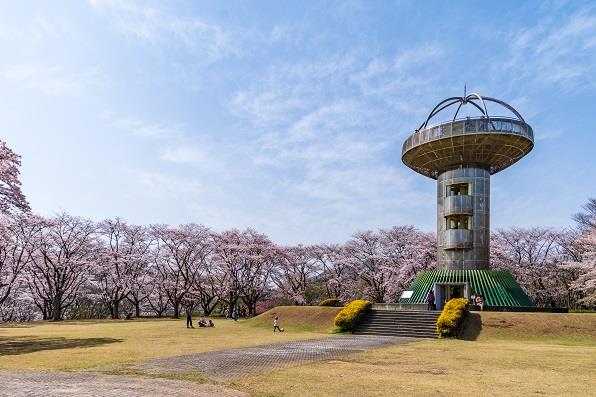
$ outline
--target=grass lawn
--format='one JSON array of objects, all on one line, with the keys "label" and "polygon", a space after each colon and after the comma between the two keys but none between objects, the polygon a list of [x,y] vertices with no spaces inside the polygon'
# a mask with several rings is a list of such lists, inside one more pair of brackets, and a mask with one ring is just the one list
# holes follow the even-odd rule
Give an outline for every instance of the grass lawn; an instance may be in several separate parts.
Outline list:
[{"label": "grass lawn", "polygon": [[[502,313],[484,313],[471,316],[465,334],[466,340],[430,340],[375,350],[326,361],[279,370],[264,374],[249,376],[223,384],[233,388],[248,391],[255,396],[422,396],[431,395],[460,396],[464,395],[531,396],[537,395],[596,396],[596,314]],[[42,322],[23,325],[0,325],[0,370],[74,370],[95,368],[116,373],[127,364],[152,358],[310,338],[331,337],[332,321],[338,308],[315,308],[278,307],[260,317],[237,322],[215,319],[216,329],[186,329],[184,320],[87,321],[52,323]],[[277,314],[287,332],[272,334],[271,317]]]},{"label": "grass lawn", "polygon": [[0,370],[75,370],[128,364],[148,359],[230,348],[261,345],[270,343],[332,336],[328,333],[337,308],[310,308],[309,314],[303,322],[301,313],[289,313],[286,308],[275,308],[286,331],[282,334],[272,332],[271,313],[265,313],[259,318],[237,321],[213,319],[217,327],[186,329],[184,319],[150,319],[142,320],[38,322],[20,325],[0,325]]},{"label": "grass lawn", "polygon": [[481,396],[596,396],[596,314],[500,313],[483,313],[471,321],[467,334],[476,340],[432,340],[380,349],[328,361],[275,371],[271,373],[247,377],[231,383],[232,387],[249,391],[256,396],[426,396],[431,395],[454,396],[474,395]]}]

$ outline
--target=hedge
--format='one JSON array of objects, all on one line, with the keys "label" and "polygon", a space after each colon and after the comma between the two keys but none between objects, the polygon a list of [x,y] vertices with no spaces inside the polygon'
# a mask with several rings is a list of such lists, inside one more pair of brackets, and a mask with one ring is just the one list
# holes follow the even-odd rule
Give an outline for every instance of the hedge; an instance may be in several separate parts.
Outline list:
[{"label": "hedge", "polygon": [[441,336],[456,336],[457,333],[465,315],[468,309],[468,300],[464,298],[450,299],[445,305],[436,323],[437,330]]},{"label": "hedge", "polygon": [[322,300],[319,304],[319,306],[338,307],[340,306],[340,302],[339,298],[329,298]]},{"label": "hedge", "polygon": [[339,329],[339,330],[344,332],[348,331],[352,331],[366,312],[368,310],[372,307],[372,302],[365,300],[354,300],[348,304],[339,312],[335,318],[335,324]]}]

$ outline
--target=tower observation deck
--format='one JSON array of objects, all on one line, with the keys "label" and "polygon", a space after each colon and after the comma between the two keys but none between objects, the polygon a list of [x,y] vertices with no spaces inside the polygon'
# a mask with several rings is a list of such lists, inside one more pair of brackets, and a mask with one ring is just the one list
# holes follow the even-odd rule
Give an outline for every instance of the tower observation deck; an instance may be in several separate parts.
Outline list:
[{"label": "tower observation deck", "polygon": [[[406,294],[400,299],[400,303],[419,305],[423,304],[430,289],[434,291],[439,310],[447,300],[456,297],[465,297],[469,299],[480,295],[488,307],[505,309],[533,307],[533,303],[509,273],[490,270],[490,179],[492,175],[514,164],[531,151],[534,145],[533,129],[514,108],[501,100],[472,93],[461,97],[447,98],[435,106],[426,119],[404,142],[402,150],[402,162],[418,173],[437,180],[437,270],[420,273]],[[463,106],[469,106],[476,116],[457,119]],[[448,114],[447,121],[431,124],[434,117]],[[501,113],[489,112],[486,104]]]},{"label": "tower observation deck", "polygon": [[[472,93],[464,97],[454,97],[443,100],[431,111],[427,118],[413,134],[405,140],[402,150],[402,161],[409,167],[421,174],[437,180],[437,228],[439,269],[456,270],[489,269],[490,221],[490,176],[512,165],[532,150],[534,145],[533,130],[513,107],[500,100]],[[476,117],[457,118],[461,108],[470,104],[480,114]],[[430,121],[436,116],[456,107],[453,116],[447,121],[432,125]],[[515,117],[489,114],[486,103],[494,103]]]}]

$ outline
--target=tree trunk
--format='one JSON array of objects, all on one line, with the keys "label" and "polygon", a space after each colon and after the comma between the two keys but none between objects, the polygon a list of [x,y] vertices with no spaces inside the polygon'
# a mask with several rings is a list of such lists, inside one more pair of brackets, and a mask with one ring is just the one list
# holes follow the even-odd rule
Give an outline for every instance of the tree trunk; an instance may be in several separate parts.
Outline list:
[{"label": "tree trunk", "polygon": [[60,297],[57,293],[54,297],[52,307],[52,320],[57,321],[61,320],[62,315],[61,310],[61,301]]},{"label": "tree trunk", "polygon": [[181,304],[177,303],[173,305],[174,307],[174,318],[178,319],[179,318],[180,310],[180,305]]},{"label": "tree trunk", "polygon": [[119,319],[119,301],[113,301],[112,304],[112,319]]},{"label": "tree trunk", "polygon": [[140,306],[139,302],[135,300],[134,304],[135,310],[135,316],[138,318],[142,317],[141,316]]}]

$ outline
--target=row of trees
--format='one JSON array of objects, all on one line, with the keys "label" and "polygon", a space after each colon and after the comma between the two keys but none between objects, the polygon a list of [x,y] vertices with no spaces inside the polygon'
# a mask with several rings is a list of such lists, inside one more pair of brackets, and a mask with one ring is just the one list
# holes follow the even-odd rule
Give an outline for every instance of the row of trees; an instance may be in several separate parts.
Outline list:
[{"label": "row of trees", "polygon": [[[336,297],[343,301],[363,297],[378,302],[394,302],[421,271],[436,268],[436,241],[434,235],[421,232],[410,226],[355,233],[345,244],[281,246],[275,244],[266,236],[251,229],[214,232],[201,225],[189,224],[173,227],[165,225],[138,226],[129,224],[119,218],[96,223],[90,220],[64,214],[49,218],[33,215],[20,188],[19,175],[20,158],[0,140],[0,321],[25,321],[37,318],[46,319],[120,317],[123,310],[132,311],[138,316],[171,314],[178,317],[182,309],[199,310],[206,314],[216,311],[231,313],[234,308],[243,307],[250,314],[255,314],[260,303],[316,304],[323,298]],[[511,271],[534,302],[544,306],[596,306],[596,199],[591,199],[575,217],[577,228],[568,230],[541,228],[500,230],[492,235],[491,267]]]},{"label": "row of trees", "polygon": [[231,308],[246,307],[248,314],[254,314],[260,301],[271,300],[302,305],[317,303],[320,299],[330,296],[348,300],[362,295],[379,302],[395,300],[419,272],[434,267],[435,242],[432,236],[418,231],[412,227],[397,227],[377,232],[357,233],[346,245],[328,245],[283,247],[274,244],[266,236],[251,229],[242,231],[232,230],[216,233],[200,225],[188,224],[174,228],[162,224],[145,227],[128,224],[120,219],[108,220],[95,224],[89,220],[64,214],[51,218],[18,214],[3,217],[0,226],[0,298],[1,314],[4,320],[27,320],[39,313],[40,318],[58,320],[67,317],[101,317],[108,314],[113,318],[120,318],[122,305],[132,308],[138,317],[143,313],[161,316],[167,313],[177,317],[183,308],[197,308],[207,315],[217,308],[231,313]]},{"label": "row of trees", "polygon": [[[269,301],[299,305],[314,304],[327,297],[337,297],[344,301],[362,297],[378,302],[394,302],[421,271],[433,269],[436,265],[436,244],[434,236],[407,226],[356,233],[344,245],[278,246],[265,236],[251,229],[214,232],[201,225],[187,224],[175,228],[166,225],[136,226],[117,219],[94,223],[89,220],[64,214],[51,218],[22,214],[2,216],[0,227],[0,314],[4,321],[28,320],[34,318],[52,319],[121,316],[123,306],[137,315],[179,315],[184,308],[198,309],[207,315],[215,311],[231,313],[232,308],[245,307],[249,315],[256,313],[258,302]],[[594,305],[596,301],[596,228],[589,226],[563,232],[542,228],[500,230],[492,235],[491,268],[510,271],[534,301],[540,306],[569,306]],[[591,202],[589,208],[596,210],[596,202]]]}]

